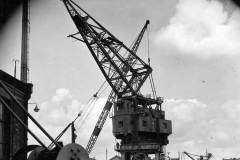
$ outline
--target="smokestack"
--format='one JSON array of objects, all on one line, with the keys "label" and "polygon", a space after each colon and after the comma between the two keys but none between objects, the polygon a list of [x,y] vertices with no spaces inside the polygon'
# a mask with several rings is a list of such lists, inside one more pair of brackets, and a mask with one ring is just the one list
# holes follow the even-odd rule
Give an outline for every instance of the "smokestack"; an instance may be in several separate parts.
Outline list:
[{"label": "smokestack", "polygon": [[24,82],[25,83],[27,83],[28,79],[28,73],[29,69],[28,67],[29,61],[28,63],[29,49],[29,33],[30,29],[29,12],[29,0],[23,0],[22,9],[22,36],[21,53],[21,73],[20,80]]}]

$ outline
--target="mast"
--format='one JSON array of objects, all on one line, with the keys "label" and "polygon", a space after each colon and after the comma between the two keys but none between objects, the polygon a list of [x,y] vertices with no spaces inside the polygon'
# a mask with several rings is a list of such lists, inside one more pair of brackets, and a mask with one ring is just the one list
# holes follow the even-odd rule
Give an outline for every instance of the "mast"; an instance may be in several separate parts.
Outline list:
[{"label": "mast", "polygon": [[28,69],[29,61],[28,63],[29,51],[29,33],[30,29],[29,12],[29,0],[23,0],[22,9],[22,35],[21,52],[21,73],[20,80],[26,83],[27,83],[28,79],[28,75],[29,67]]}]

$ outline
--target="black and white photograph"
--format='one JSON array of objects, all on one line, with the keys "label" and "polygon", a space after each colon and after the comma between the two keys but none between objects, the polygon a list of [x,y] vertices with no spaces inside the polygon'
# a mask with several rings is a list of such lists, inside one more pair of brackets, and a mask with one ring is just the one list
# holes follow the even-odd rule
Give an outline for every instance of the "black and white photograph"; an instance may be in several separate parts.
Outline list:
[{"label": "black and white photograph", "polygon": [[240,160],[240,1],[236,0],[0,0],[0,160]]}]

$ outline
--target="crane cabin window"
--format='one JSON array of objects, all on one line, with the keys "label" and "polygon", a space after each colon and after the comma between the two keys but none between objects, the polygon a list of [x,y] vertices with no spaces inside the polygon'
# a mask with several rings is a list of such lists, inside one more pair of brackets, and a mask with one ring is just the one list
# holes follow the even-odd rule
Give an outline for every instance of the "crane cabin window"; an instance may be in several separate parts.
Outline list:
[{"label": "crane cabin window", "polygon": [[116,105],[117,112],[118,111],[122,110],[123,106],[123,103],[122,102],[117,102]]},{"label": "crane cabin window", "polygon": [[142,126],[145,127],[147,127],[147,121],[145,120],[142,121]]},{"label": "crane cabin window", "polygon": [[164,129],[167,129],[168,128],[168,124],[164,122],[163,125]]},{"label": "crane cabin window", "polygon": [[118,121],[118,127],[121,128],[123,127],[123,121]]}]

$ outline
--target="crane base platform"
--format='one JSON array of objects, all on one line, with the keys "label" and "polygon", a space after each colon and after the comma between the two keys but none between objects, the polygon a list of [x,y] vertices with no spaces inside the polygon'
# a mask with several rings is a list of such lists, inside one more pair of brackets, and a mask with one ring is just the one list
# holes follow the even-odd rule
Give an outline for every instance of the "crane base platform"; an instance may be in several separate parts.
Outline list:
[{"label": "crane base platform", "polygon": [[160,144],[153,143],[151,144],[144,144],[128,145],[130,144],[124,145],[116,145],[115,148],[116,151],[121,153],[126,152],[136,153],[139,152],[150,154],[155,154],[157,152],[161,152],[161,148],[162,148]]},{"label": "crane base platform", "polygon": [[154,143],[149,143],[145,144],[141,143],[142,144],[124,144],[120,145],[118,144],[115,146],[115,150],[120,153],[121,153],[121,159],[124,160],[144,160],[149,159],[148,155],[155,155],[155,160],[160,160],[161,155],[164,155],[164,146],[160,145],[162,144]]}]

